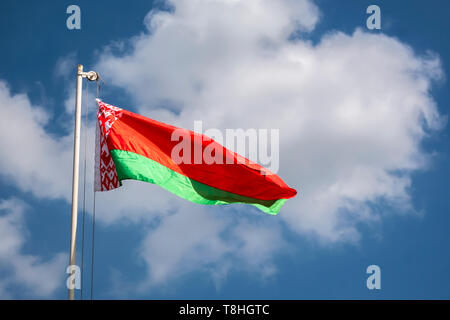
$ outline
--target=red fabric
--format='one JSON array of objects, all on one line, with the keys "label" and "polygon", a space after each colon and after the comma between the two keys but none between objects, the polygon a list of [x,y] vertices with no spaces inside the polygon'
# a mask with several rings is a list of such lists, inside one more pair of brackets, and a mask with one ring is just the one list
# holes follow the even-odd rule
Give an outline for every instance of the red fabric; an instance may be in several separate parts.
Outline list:
[{"label": "red fabric", "polygon": [[[191,131],[185,130],[186,135],[190,136],[191,150],[191,163],[176,164],[171,157],[172,149],[181,141],[171,141],[173,130],[180,129],[139,115],[126,110],[121,109],[121,115],[115,119],[114,123],[109,129],[107,140],[109,150],[116,149],[133,152],[153,160],[179,173],[204,184],[229,192],[252,198],[264,200],[274,200],[283,198],[287,199],[295,196],[297,192],[285,184],[280,177],[274,174],[264,175],[260,172],[270,173],[270,171],[248,160],[229,150],[207,137]],[[203,151],[211,143],[218,148],[224,160],[222,164],[215,163],[211,164],[194,164],[194,149],[196,145]],[[234,159],[234,164],[226,164],[227,159]],[[240,159],[240,163],[236,163],[236,159]]]},{"label": "red fabric", "polygon": [[114,163],[109,151],[106,140],[109,134],[111,128],[114,123],[122,115],[122,109],[106,104],[98,100],[99,109],[98,112],[98,126],[96,146],[96,160],[95,191],[108,191],[120,187],[120,185]]}]

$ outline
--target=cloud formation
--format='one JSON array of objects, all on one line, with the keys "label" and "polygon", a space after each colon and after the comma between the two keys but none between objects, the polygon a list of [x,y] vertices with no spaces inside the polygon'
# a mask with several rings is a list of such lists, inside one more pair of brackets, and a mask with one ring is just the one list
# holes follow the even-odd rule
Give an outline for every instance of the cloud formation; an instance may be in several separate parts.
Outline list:
[{"label": "cloud formation", "polygon": [[2,117],[0,117],[0,149],[4,155],[0,160],[0,173],[9,184],[17,186],[20,190],[25,192],[29,191],[37,196],[53,199],[62,198],[69,200],[71,183],[73,139],[73,135],[57,137],[48,133],[45,129],[48,124],[49,115],[44,109],[38,106],[33,106],[26,94],[20,94],[12,95],[6,82],[0,79],[0,110],[2,110]]},{"label": "cloud formation", "polygon": [[310,234],[325,242],[356,241],[360,235],[356,226],[359,222],[369,222],[379,218],[369,205],[381,201],[402,210],[412,210],[408,192],[413,171],[426,167],[429,155],[420,147],[429,132],[441,128],[442,120],[430,93],[431,83],[443,75],[438,57],[432,54],[418,56],[410,46],[384,34],[371,34],[357,28],[352,35],[336,31],[325,34],[316,45],[306,39],[319,19],[319,11],[311,1],[193,1],[175,0],[170,2],[174,8],[173,12],[150,11],[145,20],[146,31],[122,45],[128,52],[118,56],[106,49],[97,67],[108,82],[127,90],[142,113],[162,121],[191,128],[195,120],[203,120],[204,127],[227,128],[280,128],[281,175],[289,184],[298,188],[301,194],[287,203],[280,216],[292,230],[304,235]]},{"label": "cloud formation", "polygon": [[16,198],[0,199],[0,268],[5,277],[0,278],[0,298],[15,298],[9,293],[12,286],[22,288],[28,292],[27,296],[43,298],[51,296],[64,282],[64,267],[67,262],[66,255],[59,253],[54,255],[50,260],[44,261],[38,256],[22,253],[22,248],[27,238],[28,232],[25,226],[24,214],[27,209],[26,204]]},{"label": "cloud formation", "polygon": [[[399,40],[383,34],[371,34],[357,28],[351,35],[336,31],[325,34],[318,43],[309,42],[308,35],[319,21],[320,13],[312,1],[228,0],[172,0],[173,11],[150,11],[144,22],[146,31],[118,46],[127,49],[120,55],[110,47],[105,49],[96,68],[109,84],[126,90],[140,113],[161,121],[191,129],[195,120],[202,120],[204,128],[243,128],[280,129],[280,176],[299,191],[299,196],[288,201],[276,219],[271,219],[246,206],[207,208],[188,203],[153,185],[127,181],[122,189],[98,195],[98,217],[105,225],[128,219],[134,223],[158,221],[155,227],[150,228],[138,252],[149,268],[146,286],[160,283],[195,270],[205,270],[219,281],[232,268],[250,268],[264,275],[274,274],[276,267],[270,259],[287,245],[280,230],[287,228],[301,236],[311,236],[323,243],[356,242],[361,235],[357,225],[382,219],[382,213],[372,210],[373,204],[389,205],[403,211],[413,212],[409,192],[412,173],[427,166],[430,155],[420,147],[429,134],[441,127],[443,122],[430,92],[433,82],[443,76],[440,61],[435,54],[420,55]],[[23,191],[30,191],[37,197],[70,199],[72,136],[56,137],[46,132],[48,114],[31,104],[25,95],[11,95],[5,82],[0,82],[0,105],[5,115],[0,121],[0,148],[10,154],[0,160],[0,172]],[[88,144],[88,190],[92,190],[93,139]],[[14,142],[6,137],[17,136]]]}]

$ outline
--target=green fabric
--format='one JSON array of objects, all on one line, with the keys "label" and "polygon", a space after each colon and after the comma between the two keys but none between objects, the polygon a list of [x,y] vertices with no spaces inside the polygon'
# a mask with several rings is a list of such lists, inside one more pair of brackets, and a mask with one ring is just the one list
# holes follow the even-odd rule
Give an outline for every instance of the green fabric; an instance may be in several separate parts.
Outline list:
[{"label": "green fabric", "polygon": [[288,199],[268,200],[261,200],[242,196],[215,188],[191,179],[181,174],[170,169],[155,161],[141,155],[132,152],[114,149],[110,151],[115,165],[119,180],[120,181],[128,179],[138,180],[152,183],[158,185],[180,197],[195,203],[209,205],[221,205],[235,203],[245,203],[253,205],[264,212],[269,214],[276,215],[279,211],[284,203]]}]

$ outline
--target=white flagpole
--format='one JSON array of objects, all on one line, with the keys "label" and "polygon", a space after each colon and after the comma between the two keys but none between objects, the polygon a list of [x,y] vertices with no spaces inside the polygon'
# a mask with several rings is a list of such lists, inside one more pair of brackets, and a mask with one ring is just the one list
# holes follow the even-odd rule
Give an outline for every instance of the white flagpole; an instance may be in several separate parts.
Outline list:
[{"label": "white flagpole", "polygon": [[[79,64],[77,70],[76,95],[75,116],[74,145],[73,170],[72,199],[71,235],[70,242],[70,266],[76,266],[76,236],[77,224],[78,202],[79,165],[80,142],[81,116],[82,83],[82,79],[86,77],[89,81],[94,81],[98,79],[98,75],[95,71],[83,72],[83,66]],[[75,300],[75,295],[74,288],[69,289],[68,296],[69,300]]]}]

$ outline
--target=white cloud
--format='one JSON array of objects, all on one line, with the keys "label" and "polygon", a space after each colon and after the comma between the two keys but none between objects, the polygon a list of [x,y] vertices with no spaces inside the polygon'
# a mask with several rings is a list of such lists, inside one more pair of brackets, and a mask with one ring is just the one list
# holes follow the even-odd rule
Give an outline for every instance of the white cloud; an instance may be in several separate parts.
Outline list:
[{"label": "white cloud", "polygon": [[0,160],[0,174],[4,176],[6,181],[17,186],[23,191],[30,191],[39,197],[69,199],[71,180],[72,151],[73,139],[70,135],[60,138],[47,133],[44,128],[48,125],[49,115],[40,107],[33,106],[25,94],[12,95],[5,81],[0,81],[0,109],[2,113],[0,120],[0,149],[3,155]]},{"label": "white cloud", "polygon": [[[382,202],[403,211],[413,211],[408,192],[411,185],[411,173],[427,166],[429,156],[420,146],[430,131],[440,128],[442,121],[430,92],[433,81],[443,76],[439,59],[431,54],[420,56],[400,40],[381,34],[370,34],[358,29],[351,35],[335,32],[326,34],[317,45],[306,40],[319,18],[319,11],[311,1],[173,0],[174,12],[150,11],[145,20],[147,31],[121,45],[128,50],[123,56],[113,54],[107,47],[96,68],[109,84],[126,89],[143,115],[191,129],[195,120],[203,120],[205,128],[280,128],[280,176],[299,191],[299,196],[288,201],[278,217],[261,217],[262,224],[253,224],[230,208],[208,208],[188,203],[153,185],[128,181],[122,189],[98,195],[98,219],[107,224],[128,220],[135,222],[161,220],[156,228],[150,230],[141,247],[142,257],[148,266],[149,277],[146,285],[160,283],[194,270],[207,270],[219,283],[236,261],[245,268],[252,266],[263,275],[273,274],[276,267],[270,260],[277,251],[287,248],[279,222],[303,236],[310,235],[324,243],[359,240],[357,225],[382,219],[382,215],[372,210],[370,204]],[[11,95],[5,83],[0,81],[0,106],[5,115],[0,121],[0,150],[7,150],[9,156],[0,158],[0,172],[23,190],[40,197],[70,199],[72,136],[57,138],[45,132],[47,115],[40,108],[32,106],[25,95]],[[92,138],[88,146],[88,191],[92,190]],[[232,206],[242,213],[256,210],[247,206]],[[289,40],[290,35],[299,29],[301,38]],[[226,219],[221,213],[231,211]]]},{"label": "white cloud", "polygon": [[60,58],[56,63],[55,69],[54,72],[55,76],[60,77],[65,80],[71,79],[75,78],[73,76],[74,72],[76,72],[77,68],[77,55],[75,52],[71,52],[65,56]]},{"label": "white cloud", "polygon": [[[71,203],[73,143],[73,134],[70,129],[68,135],[57,136],[49,133],[46,129],[50,116],[42,107],[33,105],[26,94],[20,94],[12,95],[6,82],[0,79],[0,105],[3,115],[0,119],[0,149],[6,155],[0,158],[0,174],[4,177],[7,184],[18,187],[21,191],[30,192],[38,198],[61,199]],[[113,223],[124,218],[131,221],[137,222],[143,217],[150,219],[149,211],[153,212],[156,216],[174,209],[173,200],[175,196],[167,196],[167,192],[152,185],[136,182],[131,183],[124,181],[126,187],[106,193],[98,193],[98,218],[106,223]],[[87,142],[86,175],[86,197],[88,211],[92,208],[94,160],[94,147],[95,141],[94,116],[87,126],[88,138]],[[80,175],[79,179],[80,203],[82,198],[84,167],[84,145],[85,139],[84,132],[85,116],[83,112],[82,119],[82,131],[80,153]],[[93,112],[93,96],[91,95],[90,107]]]},{"label": "white cloud", "polygon": [[[188,203],[184,203],[173,212],[164,216],[156,226],[149,227],[146,236],[137,250],[139,256],[146,262],[148,277],[134,287],[135,292],[144,293],[157,285],[169,284],[180,277],[189,273],[201,271],[210,274],[215,286],[219,288],[229,272],[233,270],[246,271],[264,278],[272,275],[276,272],[276,268],[272,261],[275,252],[285,252],[288,246],[281,234],[281,227],[278,221],[270,216],[256,216],[240,215],[239,220],[234,217],[237,212],[230,208],[229,213],[225,215],[216,208],[207,208]],[[115,272],[113,281],[124,284],[123,276]]]},{"label": "white cloud", "polygon": [[4,276],[0,281],[0,298],[13,298],[16,296],[9,291],[11,287],[19,286],[28,292],[27,296],[41,298],[51,296],[64,282],[64,267],[67,262],[66,255],[60,253],[54,255],[49,261],[44,261],[40,257],[28,254],[23,254],[21,250],[28,238],[28,231],[25,226],[24,215],[27,208],[26,204],[15,198],[6,199],[0,200],[0,270]]},{"label": "white cloud", "polygon": [[150,281],[155,282],[166,280],[172,276],[196,270],[199,266],[204,267],[217,262],[229,249],[220,236],[230,222],[223,219],[217,219],[202,208],[200,210],[184,212],[182,210],[165,218],[157,228],[153,232],[149,232],[142,244],[142,248],[141,253],[150,268]]},{"label": "white cloud", "polygon": [[[317,45],[305,39],[318,20],[318,9],[309,1],[211,1],[180,1],[171,1],[175,8],[172,13],[151,11],[145,20],[147,31],[125,43],[127,54],[123,56],[114,55],[106,49],[97,67],[109,83],[126,89],[135,100],[141,113],[166,122],[192,128],[194,120],[203,120],[206,127],[227,128],[280,128],[281,150],[281,177],[299,190],[299,196],[288,201],[280,216],[292,230],[305,234],[310,234],[325,242],[356,241],[360,236],[356,225],[361,222],[370,222],[381,218],[368,205],[382,201],[401,210],[412,210],[408,191],[411,185],[411,172],[426,167],[429,155],[420,148],[429,131],[441,128],[442,120],[430,93],[431,83],[443,75],[438,57],[432,54],[420,56],[410,47],[399,40],[382,34],[369,34],[358,28],[352,35],[334,32],[325,35]],[[300,27],[303,32],[301,39],[289,40],[290,35]]]}]

